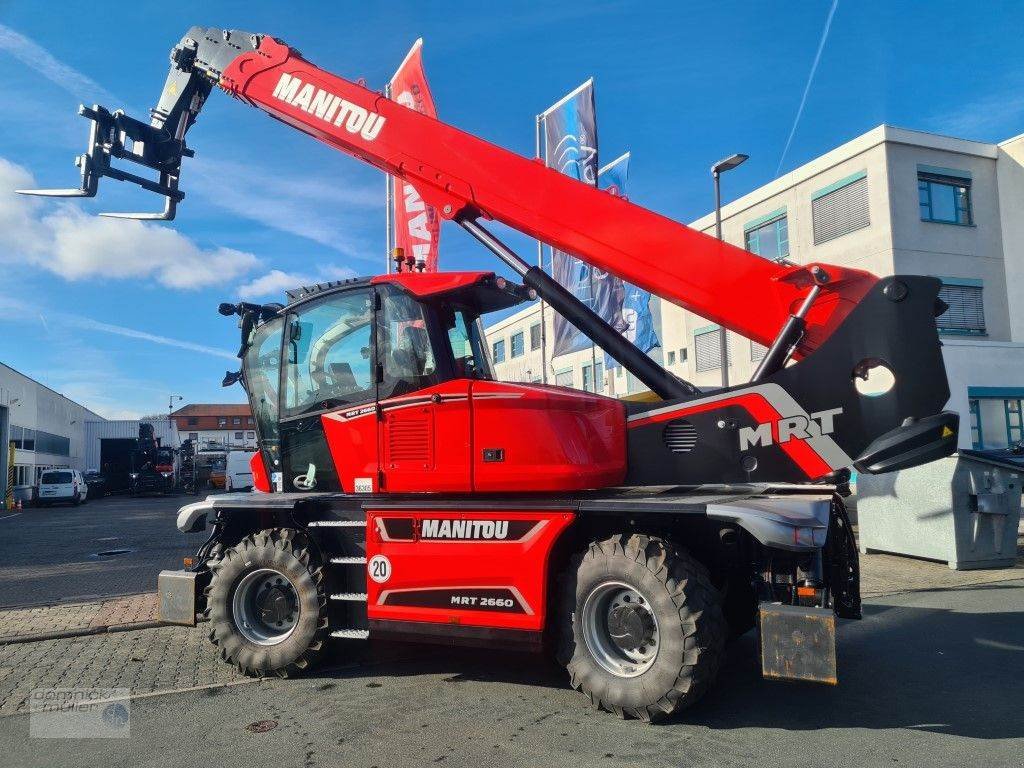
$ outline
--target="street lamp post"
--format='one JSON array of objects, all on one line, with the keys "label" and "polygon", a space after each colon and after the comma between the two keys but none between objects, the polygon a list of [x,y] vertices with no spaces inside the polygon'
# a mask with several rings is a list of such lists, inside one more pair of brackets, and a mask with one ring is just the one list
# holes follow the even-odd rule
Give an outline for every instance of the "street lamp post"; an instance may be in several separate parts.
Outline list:
[{"label": "street lamp post", "polygon": [[[722,241],[721,208],[720,175],[739,166],[748,159],[749,155],[737,153],[719,161],[710,168],[713,177],[715,204],[715,233],[718,240]],[[727,331],[724,327],[720,327],[720,348],[722,375],[722,387],[726,389],[729,385],[728,361],[728,346]]]},{"label": "street lamp post", "polygon": [[179,395],[169,395],[168,414],[168,419],[169,425],[172,421],[172,417],[173,407],[175,400],[179,401],[183,400],[183,397]]}]

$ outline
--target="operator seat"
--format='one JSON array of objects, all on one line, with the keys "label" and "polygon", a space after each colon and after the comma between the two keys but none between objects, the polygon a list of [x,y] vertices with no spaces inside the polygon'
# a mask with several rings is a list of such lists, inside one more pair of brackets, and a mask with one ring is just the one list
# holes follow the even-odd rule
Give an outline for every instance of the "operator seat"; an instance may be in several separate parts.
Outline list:
[{"label": "operator seat", "polygon": [[352,393],[359,389],[356,379],[349,363],[345,362],[334,362],[329,364],[330,375],[334,386],[339,390],[346,393]]}]

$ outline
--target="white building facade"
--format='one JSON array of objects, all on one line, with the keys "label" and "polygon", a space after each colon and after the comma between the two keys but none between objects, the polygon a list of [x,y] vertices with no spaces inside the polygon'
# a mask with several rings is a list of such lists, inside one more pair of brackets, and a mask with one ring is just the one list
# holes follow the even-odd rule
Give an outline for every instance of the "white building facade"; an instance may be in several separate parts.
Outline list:
[{"label": "white building facade", "polygon": [[[5,497],[11,475],[9,468],[13,466],[13,483],[14,487],[36,485],[43,470],[54,468],[86,469],[86,423],[93,421],[103,421],[101,416],[3,363],[0,363],[0,443],[2,447],[2,472],[0,476],[0,502]],[[8,461],[12,442],[14,446],[12,465]]]},{"label": "white building facade", "polygon": [[[1024,438],[1024,215],[1024,135],[999,144],[973,142],[882,125],[723,207],[723,239],[765,257],[797,263],[824,262],[864,269],[880,276],[903,273],[938,276],[944,283],[941,296],[951,307],[938,321],[952,396],[948,407],[961,413],[960,447],[1003,447]],[[670,371],[704,389],[721,386],[720,328],[709,321],[655,297],[650,304],[661,346],[649,353]],[[486,329],[498,378],[517,381],[542,381],[540,306],[534,304]],[[619,366],[607,371],[600,349],[594,358],[589,350],[555,358],[550,357],[552,309],[544,308],[548,356],[547,382],[618,396],[644,396],[644,387]],[[766,350],[750,340],[729,332],[729,378],[732,385],[748,381]],[[713,213],[689,225],[711,235],[714,231]]]}]

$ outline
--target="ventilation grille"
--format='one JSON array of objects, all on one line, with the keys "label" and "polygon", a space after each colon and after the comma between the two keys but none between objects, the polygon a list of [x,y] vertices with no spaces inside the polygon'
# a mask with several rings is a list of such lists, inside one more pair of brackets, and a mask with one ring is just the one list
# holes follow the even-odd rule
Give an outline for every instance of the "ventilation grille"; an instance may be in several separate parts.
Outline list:
[{"label": "ventilation grille", "polygon": [[688,453],[693,450],[697,442],[697,430],[690,422],[683,420],[673,420],[666,424],[663,431],[663,439],[666,446],[672,453]]},{"label": "ventilation grille", "polygon": [[388,453],[390,464],[401,462],[417,462],[426,465],[430,460],[431,428],[428,414],[421,417],[396,419],[389,426]]}]

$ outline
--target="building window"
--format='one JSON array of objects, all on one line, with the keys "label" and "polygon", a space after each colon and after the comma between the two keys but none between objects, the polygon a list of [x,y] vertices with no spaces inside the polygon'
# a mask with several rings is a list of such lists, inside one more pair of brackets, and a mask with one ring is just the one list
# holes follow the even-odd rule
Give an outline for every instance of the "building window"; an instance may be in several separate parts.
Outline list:
[{"label": "building window", "polygon": [[227,427],[227,418],[225,417],[218,417],[218,427]]},{"label": "building window", "polygon": [[812,220],[815,245],[821,244],[866,227],[870,225],[867,176],[865,171],[835,182],[812,195]]},{"label": "building window", "polygon": [[673,349],[667,353],[667,365],[674,365],[676,362],[676,353]]},{"label": "building window", "polygon": [[688,358],[687,348],[680,348],[678,354],[678,359],[680,363],[685,363]]},{"label": "building window", "polygon": [[492,348],[493,363],[502,363],[505,359],[505,340],[498,340],[493,343]]},{"label": "building window", "polygon": [[[696,372],[702,372],[719,369],[722,363],[721,354],[721,328],[712,328],[694,332],[694,343],[696,359]],[[727,338],[727,350],[729,366],[732,366],[732,340]]]},{"label": "building window", "polygon": [[985,335],[986,331],[983,300],[983,286],[981,280],[957,278],[941,278],[943,283],[938,297],[948,305],[948,309],[936,319],[940,333],[965,335]]},{"label": "building window", "polygon": [[198,418],[196,417],[188,417],[187,420],[187,426],[197,426],[198,424]]},{"label": "building window", "polygon": [[59,456],[70,456],[70,438],[42,431],[11,425],[10,429],[9,440],[14,443],[16,449]]},{"label": "building window", "polygon": [[555,373],[555,385],[565,387],[573,387],[573,373],[571,368],[566,370],[560,371]]},{"label": "building window", "polygon": [[240,426],[242,422],[240,417],[232,417],[232,425],[235,426]]},{"label": "building window", "polygon": [[750,344],[751,352],[751,362],[760,362],[766,355],[768,347],[751,340]]},{"label": "building window", "polygon": [[1012,447],[1017,443],[1024,440],[1024,406],[1024,399],[1004,399],[1004,404],[1008,445]]},{"label": "building window", "polygon": [[779,260],[789,256],[788,227],[788,220],[785,207],[766,216],[749,223],[744,227],[745,248],[750,252],[771,260]]},{"label": "building window", "polygon": [[603,383],[604,369],[603,363],[599,362],[594,365],[593,369],[596,375],[592,377],[591,364],[585,364],[582,368],[583,388],[585,391],[596,392],[604,389]]},{"label": "building window", "polygon": [[542,338],[541,329],[541,325],[538,323],[530,326],[530,348],[532,352],[541,348]]},{"label": "building window", "polygon": [[968,177],[963,177],[947,175],[925,171],[919,168],[918,173],[918,181],[920,216],[922,221],[967,225],[973,225],[970,190],[972,180]]},{"label": "building window", "polygon": [[511,357],[516,358],[521,356],[525,353],[524,336],[524,332],[520,331],[511,336]]},{"label": "building window", "polygon": [[250,431],[246,433],[246,438],[250,440],[254,440],[256,436],[254,431]]},{"label": "building window", "polygon": [[979,400],[972,397],[969,401],[970,423],[972,442],[972,447],[976,450],[983,449],[984,441]]},{"label": "building window", "polygon": [[237,440],[242,440],[243,438],[243,432],[234,432],[234,439]]},{"label": "building window", "polygon": [[194,443],[198,443],[199,436],[199,432],[190,432],[189,435],[189,439]]}]

